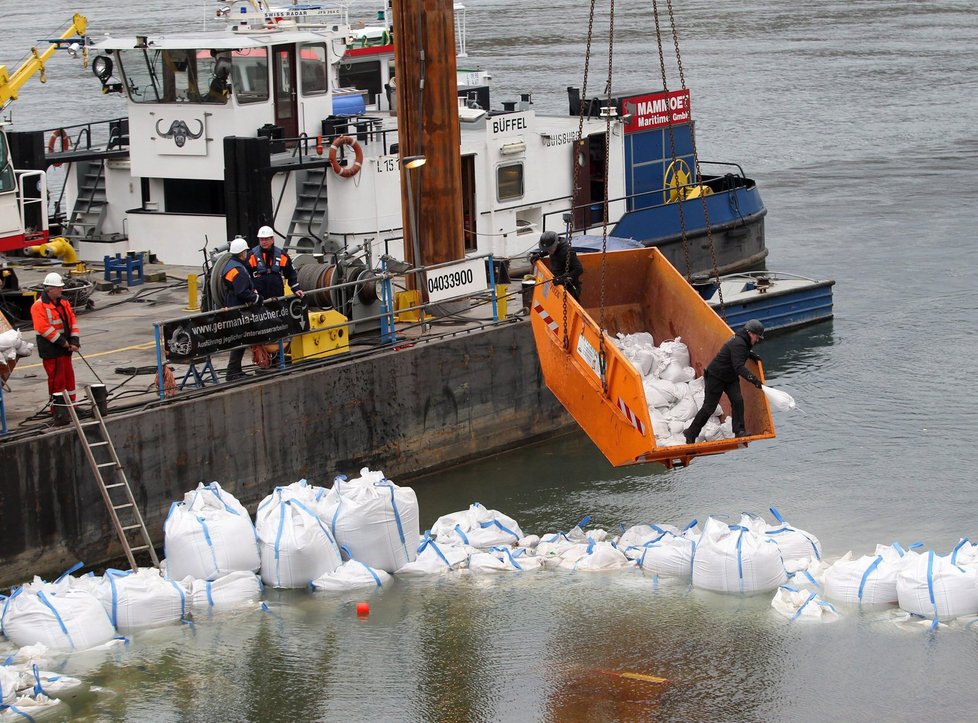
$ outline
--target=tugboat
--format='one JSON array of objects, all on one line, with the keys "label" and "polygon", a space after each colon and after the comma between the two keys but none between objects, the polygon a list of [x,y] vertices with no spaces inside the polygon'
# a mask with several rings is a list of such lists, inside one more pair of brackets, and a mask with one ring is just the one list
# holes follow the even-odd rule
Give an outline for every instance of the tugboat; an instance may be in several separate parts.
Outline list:
[{"label": "tugboat", "polygon": [[[411,251],[402,219],[402,172],[396,96],[398,90],[389,6],[373,25],[354,29],[344,6],[302,5],[273,8],[263,2],[237,1],[219,5],[216,15],[222,30],[181,34],[157,33],[105,39],[88,46],[102,91],[127,95],[127,117],[44,131],[44,140],[57,137],[43,158],[13,158],[20,169],[64,163],[66,172],[64,232],[84,260],[130,252],[150,252],[168,264],[199,265],[202,247],[220,245],[238,233],[252,239],[259,225],[271,225],[285,249],[333,254],[358,249],[369,269],[382,254],[402,260]],[[598,100],[569,89],[567,116],[537,116],[530,93],[494,108],[485,71],[456,67],[464,253],[523,260],[545,230],[570,231],[575,235],[601,234],[605,194],[610,234],[658,248],[684,275],[715,270],[724,273],[748,268],[765,259],[764,206],[756,185],[737,164],[694,164],[689,90],[665,92],[646,88]],[[424,185],[426,168],[412,170],[415,185]],[[707,244],[707,212],[717,264]],[[455,5],[457,31],[465,26],[457,21],[465,8]],[[456,49],[464,49],[464,37],[456,33]]]}]

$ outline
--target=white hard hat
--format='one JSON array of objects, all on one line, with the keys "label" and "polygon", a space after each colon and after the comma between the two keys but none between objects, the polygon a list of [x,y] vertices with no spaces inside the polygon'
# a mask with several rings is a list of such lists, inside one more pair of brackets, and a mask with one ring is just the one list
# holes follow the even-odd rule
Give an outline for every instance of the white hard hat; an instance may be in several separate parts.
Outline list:
[{"label": "white hard hat", "polygon": [[64,283],[61,275],[52,271],[44,277],[43,286],[50,287],[64,287]]},{"label": "white hard hat", "polygon": [[268,226],[262,226],[258,231],[257,236],[259,239],[263,238],[274,237],[274,232],[272,228]]},{"label": "white hard hat", "polygon": [[237,255],[247,250],[248,250],[248,244],[243,238],[237,237],[231,242],[229,250],[232,255]]}]

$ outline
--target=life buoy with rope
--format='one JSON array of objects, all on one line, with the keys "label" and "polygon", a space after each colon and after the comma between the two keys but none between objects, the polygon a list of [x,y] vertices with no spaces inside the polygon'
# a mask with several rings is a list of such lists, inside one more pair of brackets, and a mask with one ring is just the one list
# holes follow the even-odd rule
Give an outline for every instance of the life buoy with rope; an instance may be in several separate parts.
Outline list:
[{"label": "life buoy with rope", "polygon": [[[48,143],[48,151],[53,153],[60,138],[61,146],[60,152],[67,152],[71,147],[71,143],[70,138],[67,133],[62,127],[53,131]],[[55,167],[59,167],[63,164],[60,162],[56,162],[52,164]]]},{"label": "life buoy with rope", "polygon": [[[360,170],[363,160],[363,152],[361,146],[352,136],[344,135],[334,139],[330,145],[329,155],[329,159],[333,172],[339,176],[344,178],[348,178],[357,174]],[[339,164],[338,155],[338,148],[343,145],[351,146],[355,155],[354,162],[350,165],[344,167]]]}]

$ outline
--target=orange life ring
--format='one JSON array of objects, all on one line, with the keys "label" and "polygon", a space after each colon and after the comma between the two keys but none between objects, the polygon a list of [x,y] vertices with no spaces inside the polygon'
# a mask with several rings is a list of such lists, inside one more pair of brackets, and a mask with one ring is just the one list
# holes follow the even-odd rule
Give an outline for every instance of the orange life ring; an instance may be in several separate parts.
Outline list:
[{"label": "orange life ring", "polygon": [[[363,160],[363,153],[360,145],[352,136],[339,136],[332,141],[329,152],[329,158],[332,169],[337,175],[344,178],[348,178],[357,174],[360,170]],[[345,167],[340,166],[337,156],[338,148],[343,145],[348,145],[352,147],[355,155],[355,159],[353,163]]]},{"label": "orange life ring", "polygon": [[[48,143],[48,152],[54,152],[58,140],[60,137],[61,145],[61,152],[65,152],[71,149],[71,142],[67,132],[63,129],[60,128],[53,131]],[[63,163],[57,162],[52,164],[55,167],[60,167]]]}]

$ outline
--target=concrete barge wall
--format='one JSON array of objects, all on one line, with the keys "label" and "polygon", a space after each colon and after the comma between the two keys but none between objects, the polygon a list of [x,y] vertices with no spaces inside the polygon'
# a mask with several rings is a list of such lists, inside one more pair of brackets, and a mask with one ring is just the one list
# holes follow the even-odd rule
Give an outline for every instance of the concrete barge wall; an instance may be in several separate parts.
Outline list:
[{"label": "concrete barge wall", "polygon": [[[312,483],[329,486],[335,473],[356,473],[363,465],[381,469],[396,480],[498,451],[571,426],[573,422],[543,383],[529,322],[521,321],[399,350],[248,383],[226,391],[186,399],[143,411],[108,415],[107,426],[155,543],[162,544],[162,524],[171,503],[200,482],[216,480],[251,508],[276,486],[307,478]],[[16,584],[35,574],[52,575],[79,560],[95,566],[123,555],[76,432],[70,427],[31,438],[0,443],[0,587]]]}]

